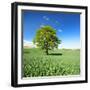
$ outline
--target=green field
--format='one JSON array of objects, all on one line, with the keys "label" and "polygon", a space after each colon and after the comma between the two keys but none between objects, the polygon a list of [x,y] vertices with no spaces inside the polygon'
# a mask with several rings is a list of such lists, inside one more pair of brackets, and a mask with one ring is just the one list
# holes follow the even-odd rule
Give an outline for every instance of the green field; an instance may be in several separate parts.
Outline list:
[{"label": "green field", "polygon": [[74,75],[79,75],[80,73],[80,51],[79,49],[75,50],[67,49],[61,49],[49,51],[49,55],[47,55],[43,52],[45,51],[43,51],[38,48],[34,48],[30,49],[23,49],[23,68],[22,66],[23,73],[23,77],[32,77],[47,76],[59,76]]}]

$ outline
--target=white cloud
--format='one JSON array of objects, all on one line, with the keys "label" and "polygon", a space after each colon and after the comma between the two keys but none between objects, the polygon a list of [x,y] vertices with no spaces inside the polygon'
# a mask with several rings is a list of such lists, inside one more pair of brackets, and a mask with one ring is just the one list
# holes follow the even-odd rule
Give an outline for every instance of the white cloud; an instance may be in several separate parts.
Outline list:
[{"label": "white cloud", "polygon": [[46,16],[43,16],[43,20],[44,19],[48,21],[50,19]]},{"label": "white cloud", "polygon": [[69,43],[71,42],[66,43],[68,42],[63,42],[57,46],[59,47],[57,48],[61,49],[65,48],[66,49],[80,49],[80,44],[79,44],[75,42]]},{"label": "white cloud", "polygon": [[40,27],[44,27],[44,24],[41,24]]},{"label": "white cloud", "polygon": [[33,42],[25,40],[24,39],[24,43],[33,43]]},{"label": "white cloud", "polygon": [[60,22],[56,21],[57,24]]},{"label": "white cloud", "polygon": [[36,48],[36,45],[34,43],[30,41],[24,40],[23,43],[24,43],[24,47],[31,48]]},{"label": "white cloud", "polygon": [[60,29],[57,31],[61,32],[64,31]]},{"label": "white cloud", "polygon": [[46,18],[47,22],[49,19],[50,18]]},{"label": "white cloud", "polygon": [[46,17],[47,16],[43,16],[44,20]]}]

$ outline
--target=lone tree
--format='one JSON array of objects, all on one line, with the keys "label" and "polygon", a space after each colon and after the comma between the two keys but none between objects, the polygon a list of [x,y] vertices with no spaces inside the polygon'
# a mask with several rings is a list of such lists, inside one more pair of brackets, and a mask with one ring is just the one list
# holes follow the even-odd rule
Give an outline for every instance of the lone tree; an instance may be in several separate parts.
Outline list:
[{"label": "lone tree", "polygon": [[61,42],[61,39],[60,41],[56,35],[56,30],[55,30],[50,26],[44,26],[42,27],[41,28],[37,30],[36,35],[33,41],[35,43],[36,43],[37,46],[44,50],[45,50],[45,51],[48,56],[48,50],[51,50],[55,48],[58,48],[58,44],[62,43]]}]

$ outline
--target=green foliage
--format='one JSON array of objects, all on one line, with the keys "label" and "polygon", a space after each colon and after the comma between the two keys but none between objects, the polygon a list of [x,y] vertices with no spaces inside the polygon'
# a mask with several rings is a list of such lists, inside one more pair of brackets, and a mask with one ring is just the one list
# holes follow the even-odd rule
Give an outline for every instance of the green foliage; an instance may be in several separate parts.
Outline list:
[{"label": "green foliage", "polygon": [[73,50],[69,49],[57,50],[50,51],[50,53],[51,54],[47,55],[45,53],[44,54],[42,50],[38,48],[36,49],[37,48],[34,48],[30,49],[24,49],[23,62],[23,77],[33,77],[48,76],[59,76],[74,75],[79,75],[80,73],[80,50]]},{"label": "green foliage", "polygon": [[55,48],[58,48],[58,44],[62,43],[61,42],[61,39],[60,41],[56,35],[56,30],[55,30],[50,26],[43,26],[45,27],[41,27],[38,31],[37,29],[36,35],[33,41],[33,42],[37,44],[38,48],[39,46],[40,48],[45,50],[46,52],[46,54],[48,54],[48,50],[51,50]]}]

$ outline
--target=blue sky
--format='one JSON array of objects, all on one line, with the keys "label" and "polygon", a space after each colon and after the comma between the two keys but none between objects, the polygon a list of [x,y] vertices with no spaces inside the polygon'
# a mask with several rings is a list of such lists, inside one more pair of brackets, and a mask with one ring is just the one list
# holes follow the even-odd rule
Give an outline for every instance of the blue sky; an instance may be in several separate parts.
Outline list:
[{"label": "blue sky", "polygon": [[60,47],[58,48],[80,48],[80,14],[76,13],[71,13],[59,12],[55,12],[39,11],[26,11],[26,10],[22,12],[23,32],[23,40],[30,42],[32,42],[32,41],[35,36],[37,30],[41,27],[45,25],[49,25],[53,27],[55,30],[56,28],[58,38],[62,40],[62,44],[58,46]]}]

